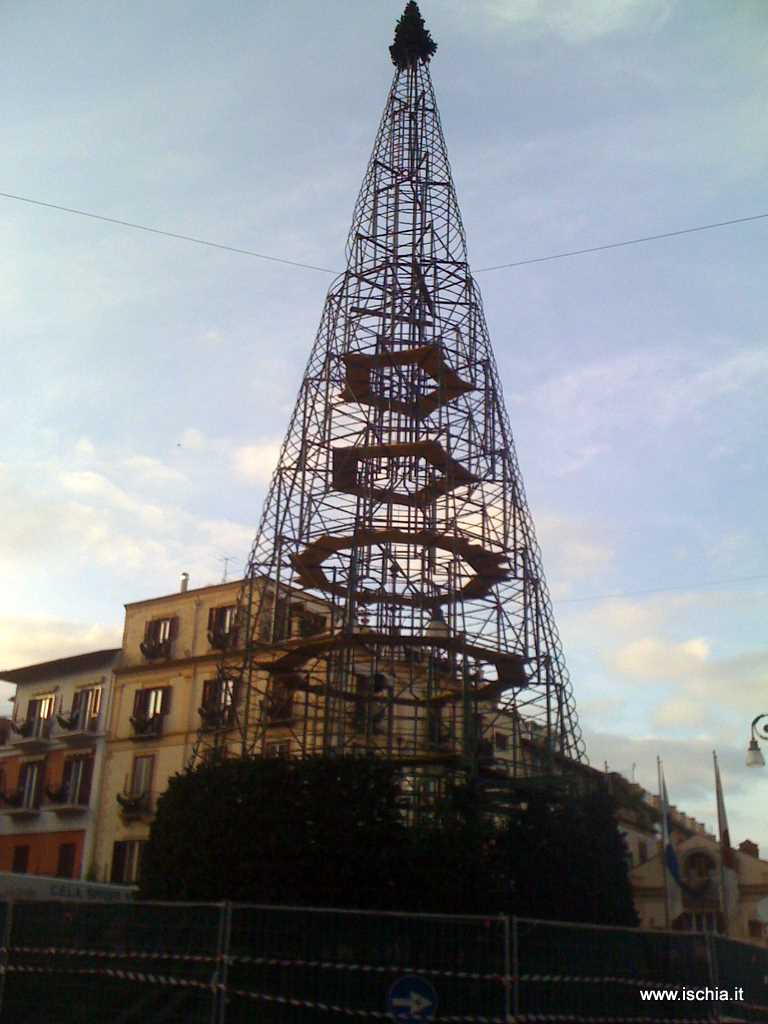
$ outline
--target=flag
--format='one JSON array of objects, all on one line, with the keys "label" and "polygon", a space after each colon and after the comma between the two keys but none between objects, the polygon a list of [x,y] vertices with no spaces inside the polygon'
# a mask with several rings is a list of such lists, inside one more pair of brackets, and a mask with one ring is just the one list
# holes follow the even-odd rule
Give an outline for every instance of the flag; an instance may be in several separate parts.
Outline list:
[{"label": "flag", "polygon": [[683,911],[682,884],[677,856],[671,840],[671,832],[669,816],[669,801],[661,761],[657,758],[662,835],[663,862],[665,886],[666,916],[668,925],[672,924]]},{"label": "flag", "polygon": [[736,911],[739,899],[739,886],[737,870],[737,860],[735,852],[731,847],[730,838],[718,761],[716,753],[713,751],[716,793],[718,825],[721,859],[721,903],[728,927]]}]

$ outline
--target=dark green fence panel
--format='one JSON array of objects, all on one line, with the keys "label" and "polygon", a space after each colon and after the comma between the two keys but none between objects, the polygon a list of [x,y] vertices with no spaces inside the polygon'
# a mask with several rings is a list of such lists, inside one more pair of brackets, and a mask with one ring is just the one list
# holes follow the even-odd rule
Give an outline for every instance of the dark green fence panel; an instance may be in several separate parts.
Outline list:
[{"label": "dark green fence panel", "polygon": [[[0,905],[0,933],[9,939],[0,954],[0,1024],[222,1024],[324,1024],[344,1020],[391,1021],[390,991],[395,983],[414,976],[397,995],[434,999],[436,1006],[422,1007],[422,1020],[491,1024],[659,1022],[768,1022],[768,950],[710,935],[657,932],[518,919],[408,914],[241,905],[135,904],[21,902]],[[651,989],[665,993],[662,999],[643,1000],[640,993]],[[682,998],[682,992],[705,993],[706,998]]]},{"label": "dark green fence panel", "polygon": [[76,1024],[105,1020],[112,1024],[155,1021],[175,1024],[210,1024],[215,993],[212,983],[217,968],[220,910],[217,906],[34,902],[13,904],[10,947],[7,956],[1,1020],[19,1024]]},{"label": "dark green fence panel", "polygon": [[[539,1015],[573,1015],[573,1020],[587,1019],[591,1021],[623,1019],[713,1021],[719,1008],[712,999],[693,1002],[683,1000],[681,987],[698,988],[710,985],[710,959],[706,936],[695,934],[655,933],[633,929],[605,928],[518,919],[516,923],[519,979],[517,1004],[522,1019]],[[640,990],[667,989],[671,997],[658,1001],[641,999]]]},{"label": "dark green fence panel", "polygon": [[[768,1020],[768,951],[748,944],[729,940],[716,936],[712,940],[717,973],[716,979],[719,990],[730,993],[732,998],[727,1005],[728,1016],[734,1021],[759,1022],[763,1024]],[[721,1003],[723,1017],[726,1012],[726,1003]],[[740,999],[733,996],[737,991]]]},{"label": "dark green fence panel", "polygon": [[326,1022],[342,1016],[363,1019],[389,1019],[388,994],[392,985],[404,976],[415,975],[433,987],[438,1001],[438,1017],[505,1022],[507,991],[505,983],[505,919],[473,918],[239,906],[232,908],[227,1017],[228,1024],[252,1021],[258,1007],[258,1019],[270,1022]]}]

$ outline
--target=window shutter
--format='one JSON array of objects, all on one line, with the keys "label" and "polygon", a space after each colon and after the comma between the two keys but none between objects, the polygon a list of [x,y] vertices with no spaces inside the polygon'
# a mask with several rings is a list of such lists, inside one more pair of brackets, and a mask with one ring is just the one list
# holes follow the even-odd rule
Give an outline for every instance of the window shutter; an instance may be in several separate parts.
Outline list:
[{"label": "window shutter", "polygon": [[162,693],[160,713],[163,715],[169,714],[171,703],[171,697],[172,687],[162,687]]},{"label": "window shutter", "polygon": [[74,759],[72,758],[65,759],[62,777],[62,786],[68,786],[71,780],[73,763]]},{"label": "window shutter", "polygon": [[169,639],[172,641],[176,639],[178,634],[178,627],[179,621],[177,615],[169,619]]},{"label": "window shutter", "polygon": [[216,627],[216,615],[217,609],[211,608],[208,615],[208,623],[207,627],[208,631],[214,631]]},{"label": "window shutter", "polygon": [[79,802],[83,804],[88,804],[90,799],[91,789],[93,775],[94,761],[92,756],[84,759],[80,785]]},{"label": "window shutter", "polygon": [[154,624],[152,620],[148,620],[145,624],[144,639],[147,642],[151,642],[154,638],[153,634],[154,632]]},{"label": "window shutter", "polygon": [[113,853],[111,875],[110,881],[114,883],[120,883],[124,881],[125,874],[126,852],[126,842],[115,842],[113,846]]},{"label": "window shutter", "polygon": [[75,717],[79,712],[82,700],[83,695],[83,691],[76,691],[73,696],[72,700],[71,713],[72,717]]},{"label": "window shutter", "polygon": [[147,713],[149,691],[140,689],[135,693],[134,703],[133,716],[137,718],[145,717]]},{"label": "window shutter", "polygon": [[202,701],[202,706],[205,707],[212,705],[215,699],[216,689],[218,680],[216,678],[212,679],[204,680],[203,686]]},{"label": "window shutter", "polygon": [[38,768],[35,787],[34,800],[34,806],[39,807],[42,800],[44,781],[45,783],[46,766],[45,762],[43,761],[38,762]]}]

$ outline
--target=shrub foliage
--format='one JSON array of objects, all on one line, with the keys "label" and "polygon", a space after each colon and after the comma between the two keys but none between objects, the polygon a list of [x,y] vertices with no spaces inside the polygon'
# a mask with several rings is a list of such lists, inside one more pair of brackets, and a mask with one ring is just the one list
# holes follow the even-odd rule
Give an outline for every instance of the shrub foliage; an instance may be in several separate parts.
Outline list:
[{"label": "shrub foliage", "polygon": [[174,777],[160,801],[143,861],[140,896],[145,899],[247,902],[456,913],[508,913],[541,918],[615,924],[637,923],[628,880],[626,846],[617,828],[613,803],[602,789],[580,796],[534,793],[519,807],[502,817],[488,813],[480,794],[470,783],[455,788],[431,817],[409,825],[403,814],[399,768],[378,758],[336,758],[231,760],[190,769]]}]

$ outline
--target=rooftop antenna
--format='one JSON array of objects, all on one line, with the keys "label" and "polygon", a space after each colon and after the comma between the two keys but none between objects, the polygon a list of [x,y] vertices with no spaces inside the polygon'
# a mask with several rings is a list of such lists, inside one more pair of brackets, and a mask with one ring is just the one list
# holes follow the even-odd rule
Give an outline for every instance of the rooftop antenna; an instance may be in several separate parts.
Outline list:
[{"label": "rooftop antenna", "polygon": [[235,556],[220,556],[218,560],[223,563],[223,573],[221,583],[226,583],[228,579],[228,563],[235,560]]}]

